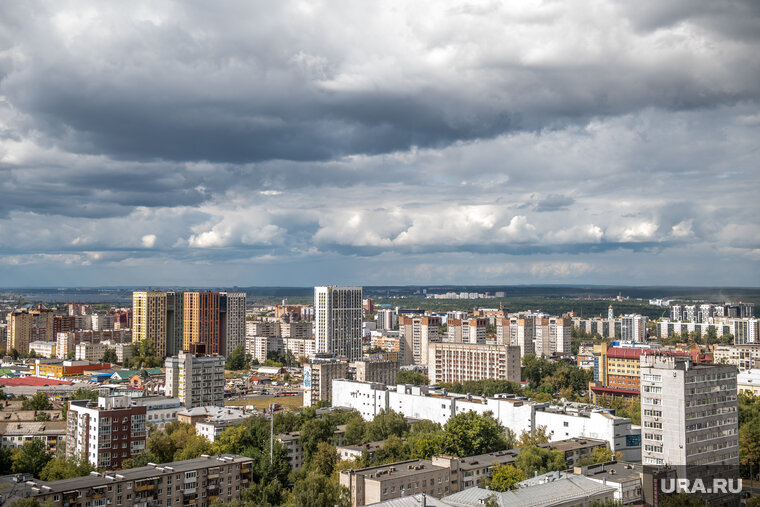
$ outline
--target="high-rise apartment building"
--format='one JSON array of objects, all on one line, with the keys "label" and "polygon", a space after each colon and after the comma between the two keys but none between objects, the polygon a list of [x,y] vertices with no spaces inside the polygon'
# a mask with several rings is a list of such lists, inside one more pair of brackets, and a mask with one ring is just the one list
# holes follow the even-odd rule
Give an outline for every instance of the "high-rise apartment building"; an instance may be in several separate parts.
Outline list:
[{"label": "high-rise apartment building", "polygon": [[446,382],[463,382],[471,380],[492,379],[510,380],[519,383],[521,375],[521,365],[520,348],[516,346],[478,344],[468,343],[450,343],[431,343],[429,348],[428,373],[431,385]]},{"label": "high-rise apartment building", "polygon": [[362,287],[320,286],[314,288],[315,328],[315,333],[317,352],[346,357],[350,361],[362,358]]},{"label": "high-rise apartment building", "polygon": [[183,298],[181,292],[165,291],[134,291],[133,296],[132,321],[132,340],[135,344],[149,338],[153,343],[158,357],[165,357],[175,354],[182,347],[182,335],[183,313],[182,308]]},{"label": "high-rise apartment building", "polygon": [[205,291],[207,292],[185,292],[183,296],[183,351],[204,354],[220,354],[221,349],[220,338],[220,315],[219,296],[218,292]]},{"label": "high-rise apartment building", "polygon": [[146,442],[146,406],[132,406],[128,396],[99,397],[97,402],[86,400],[78,400],[69,402],[67,421],[66,454],[68,458],[77,458],[85,454],[89,462],[97,468],[120,469],[124,461],[145,450]]},{"label": "high-rise apartment building", "polygon": [[387,330],[391,330],[395,329],[398,324],[398,316],[394,310],[390,309],[380,309],[377,313],[377,321],[378,329]]},{"label": "high-rise apartment building", "polygon": [[646,355],[641,357],[640,394],[641,398],[642,444],[642,461],[644,465],[711,465],[738,466],[739,457],[737,399],[737,373],[734,365],[694,364],[690,358],[677,356]]},{"label": "high-rise apartment building", "polygon": [[511,322],[510,329],[512,336],[511,343],[519,346],[521,350],[521,356],[525,356],[527,354],[534,354],[535,352],[534,342],[535,338],[535,328],[536,316],[523,316],[525,317],[515,319]]},{"label": "high-rise apartment building", "polygon": [[221,346],[220,354],[226,356],[237,347],[245,344],[246,332],[246,323],[245,319],[246,303],[246,294],[242,292],[222,292],[220,295],[220,329]]},{"label": "high-rise apartment building", "polygon": [[33,316],[26,310],[17,310],[7,314],[7,347],[8,351],[16,350],[21,354],[25,354],[29,352],[29,345],[32,339]]},{"label": "high-rise apartment building", "polygon": [[441,323],[440,317],[407,317],[401,316],[399,319],[399,333],[400,339],[403,343],[403,365],[426,365],[428,357],[428,348],[430,343],[439,342],[440,338],[438,331]]},{"label": "high-rise apartment building", "polygon": [[208,354],[228,355],[236,346],[245,345],[246,327],[245,317],[246,297],[245,293],[237,292],[185,292],[183,298],[183,332],[182,349],[186,351]]},{"label": "high-rise apartment building", "polygon": [[629,341],[641,343],[646,342],[647,332],[647,317],[636,314],[628,314],[621,317],[621,339],[624,341]]},{"label": "high-rise apartment building", "polygon": [[202,356],[180,351],[177,356],[169,357],[165,359],[166,375],[165,392],[167,396],[180,399],[180,401],[185,407],[190,408],[201,406],[224,406],[224,367],[225,361],[223,356]]}]

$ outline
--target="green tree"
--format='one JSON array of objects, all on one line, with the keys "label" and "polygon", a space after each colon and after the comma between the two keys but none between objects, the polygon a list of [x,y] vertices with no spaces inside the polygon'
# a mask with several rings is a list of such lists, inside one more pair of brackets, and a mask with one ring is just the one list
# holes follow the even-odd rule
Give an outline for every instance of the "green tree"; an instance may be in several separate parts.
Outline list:
[{"label": "green tree", "polygon": [[347,489],[339,484],[337,480],[332,479],[320,474],[312,472],[295,482],[293,489],[288,497],[286,505],[290,507],[330,507],[334,506],[343,507],[350,507],[350,495]]},{"label": "green tree", "polygon": [[346,423],[345,440],[347,445],[354,445],[362,443],[365,432],[365,423],[360,415],[352,418]]},{"label": "green tree", "polygon": [[408,431],[408,425],[403,415],[392,410],[381,410],[370,422],[366,423],[365,430],[365,441],[377,441],[384,440],[393,434],[399,437],[404,436]]},{"label": "green tree", "polygon": [[614,460],[616,461],[622,459],[622,453],[613,451],[604,447],[595,447],[589,456],[580,459],[577,463],[578,466],[584,466],[602,463],[606,463]]},{"label": "green tree", "polygon": [[44,466],[40,473],[40,479],[44,481],[52,481],[89,475],[91,472],[97,470],[87,460],[82,458],[78,459],[63,459],[53,458]]},{"label": "green tree", "polygon": [[504,435],[505,431],[497,420],[493,418],[492,413],[486,412],[483,416],[471,411],[465,413],[461,413],[449,419],[444,427],[445,439],[445,453],[460,457],[483,454],[505,449],[506,443]]},{"label": "green tree", "polygon": [[0,446],[0,476],[7,475],[12,472],[13,460],[12,449],[9,447]]},{"label": "green tree", "polygon": [[338,454],[335,447],[327,442],[319,442],[310,462],[309,470],[320,474],[327,477],[331,476],[336,465],[339,460]]},{"label": "green tree", "polygon": [[410,458],[409,445],[396,435],[390,435],[385,441],[382,447],[376,451],[375,456],[376,462],[381,463],[388,463],[402,461]]},{"label": "green tree", "polygon": [[429,385],[429,378],[424,374],[417,372],[406,370],[402,370],[397,373],[396,380],[397,384]]},{"label": "green tree", "polygon": [[524,430],[522,431],[515,447],[519,447],[534,446],[540,444],[550,442],[550,436],[547,432],[546,426],[539,425],[531,432]]},{"label": "green tree", "polygon": [[22,403],[23,410],[51,410],[53,406],[48,397],[44,392],[38,392],[30,399],[24,400]]},{"label": "green tree", "polygon": [[243,345],[239,345],[232,350],[229,354],[226,360],[225,368],[229,370],[242,370],[245,366],[245,350]]},{"label": "green tree", "polygon": [[13,473],[29,473],[38,478],[45,465],[53,458],[47,452],[45,444],[41,439],[33,439],[24,443],[20,450],[15,455],[12,467]]},{"label": "green tree", "polygon": [[39,411],[35,416],[35,421],[49,421],[51,418],[49,413],[44,411]]},{"label": "green tree", "polygon": [[527,478],[526,474],[520,469],[510,464],[508,465],[497,465],[492,470],[490,479],[487,484],[493,491],[505,491],[513,489],[517,483],[522,481]]},{"label": "green tree", "polygon": [[281,505],[284,500],[288,490],[285,490],[279,480],[276,479],[272,480],[263,480],[253,484],[250,488],[244,489],[241,494],[241,499],[245,502],[246,506],[269,507],[275,507]]},{"label": "green tree", "polygon": [[331,442],[334,434],[334,428],[325,419],[312,419],[305,422],[301,429],[299,440],[303,448],[304,454],[304,462],[308,463],[313,455],[316,451],[320,442]]},{"label": "green tree", "polygon": [[102,358],[102,362],[105,363],[109,363],[113,364],[118,362],[118,358],[115,349],[109,348],[107,348],[104,353]]},{"label": "green tree", "polygon": [[534,446],[529,446],[521,448],[515,460],[515,466],[524,472],[528,477],[532,477],[536,472],[540,475],[551,471],[564,470],[566,466],[564,454],[560,451],[547,449]]}]

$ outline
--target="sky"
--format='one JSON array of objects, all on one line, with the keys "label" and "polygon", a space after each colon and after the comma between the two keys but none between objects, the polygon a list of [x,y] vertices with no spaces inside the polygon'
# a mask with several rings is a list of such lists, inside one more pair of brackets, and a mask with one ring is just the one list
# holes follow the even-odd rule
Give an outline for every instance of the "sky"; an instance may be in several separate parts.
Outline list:
[{"label": "sky", "polygon": [[543,284],[550,283],[760,286],[760,3],[755,0],[713,0],[423,1],[129,1],[6,0],[0,3],[0,286],[94,286],[127,285],[241,286],[339,284]]}]

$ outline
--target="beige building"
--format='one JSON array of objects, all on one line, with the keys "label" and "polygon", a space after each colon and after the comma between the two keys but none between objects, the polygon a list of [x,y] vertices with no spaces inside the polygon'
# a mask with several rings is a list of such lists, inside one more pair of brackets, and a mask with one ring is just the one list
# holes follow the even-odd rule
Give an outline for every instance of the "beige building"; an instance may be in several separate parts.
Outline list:
[{"label": "beige building", "polygon": [[29,345],[32,339],[33,316],[27,310],[17,310],[12,312],[8,313],[7,318],[8,327],[7,328],[7,347],[8,351],[15,349],[21,354],[25,354],[29,352]]},{"label": "beige building", "polygon": [[760,344],[745,344],[743,345],[715,345],[713,351],[713,362],[719,364],[730,364],[735,366],[741,371],[756,368],[760,368]]},{"label": "beige building", "polygon": [[135,344],[148,338],[152,340],[156,350],[156,354],[160,357],[170,356],[177,353],[182,345],[183,313],[182,309],[183,301],[182,293],[161,291],[134,291],[133,296],[132,321],[132,340]]},{"label": "beige building", "polygon": [[[413,460],[355,470],[344,471],[340,473],[340,483],[350,490],[352,504],[357,507],[397,498],[423,493],[438,498],[450,495],[468,488],[481,486],[483,480],[489,477],[493,466],[513,464],[520,449],[510,449],[486,454],[460,458],[444,456],[435,456],[430,460]],[[564,454],[566,466],[570,468],[574,467],[580,459],[590,456],[595,448],[608,448],[607,442],[600,439],[573,438],[554,442],[539,444],[541,448],[560,451]],[[343,448],[347,459],[359,452],[361,445]],[[378,443],[373,443],[376,448]]]},{"label": "beige building", "polygon": [[488,322],[488,318],[482,317],[483,318],[461,319],[449,319],[447,322],[447,332],[446,341],[452,343],[463,343],[482,344],[486,343],[486,329]]},{"label": "beige building", "polygon": [[438,330],[442,322],[439,317],[402,317],[399,318],[399,328],[400,338],[403,342],[403,358],[402,365],[426,365],[428,357],[428,348],[430,343],[441,341]]},{"label": "beige building", "polygon": [[462,382],[470,380],[491,379],[499,379],[520,382],[521,376],[521,367],[520,348],[516,346],[493,345],[462,343],[432,343],[429,350],[428,374],[431,384],[437,384],[443,382]]},{"label": "beige building", "polygon": [[364,361],[356,361],[354,364],[356,370],[355,379],[359,381],[376,382],[388,385],[395,384],[397,374],[399,370],[399,365],[398,361],[389,361],[385,360],[375,361]]},{"label": "beige building", "polygon": [[357,507],[371,504],[395,498],[423,493],[439,499],[458,491],[458,458],[434,457],[430,460],[413,460],[356,470],[340,471],[340,484],[349,489],[351,496],[351,505]]},{"label": "beige building", "polygon": [[23,446],[23,444],[34,439],[40,439],[45,443],[46,449],[50,454],[55,454],[59,444],[63,444],[65,440],[67,424],[67,421],[50,421],[38,422],[28,421],[22,422],[14,421],[12,422],[0,422],[0,442],[3,447],[11,447],[18,448]]},{"label": "beige building", "polygon": [[344,360],[330,360],[322,362],[314,362],[304,365],[304,374],[303,378],[304,396],[303,400],[304,406],[315,406],[321,401],[332,402],[332,379],[343,379],[347,377],[348,367],[348,362]]}]

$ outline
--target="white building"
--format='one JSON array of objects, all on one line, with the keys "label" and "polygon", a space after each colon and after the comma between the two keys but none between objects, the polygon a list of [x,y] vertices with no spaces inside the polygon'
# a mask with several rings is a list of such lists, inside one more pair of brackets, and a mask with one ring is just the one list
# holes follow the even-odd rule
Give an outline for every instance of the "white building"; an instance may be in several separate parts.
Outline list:
[{"label": "white building", "polygon": [[244,410],[235,409],[229,407],[208,417],[204,420],[195,424],[196,433],[206,438],[213,443],[219,435],[228,427],[234,425],[242,423],[247,416]]},{"label": "white building", "polygon": [[621,340],[637,342],[641,343],[646,341],[647,333],[646,326],[648,318],[644,316],[636,314],[629,314],[623,316],[621,319]]},{"label": "white building", "polygon": [[29,352],[34,351],[37,356],[47,358],[52,358],[56,357],[56,342],[52,341],[51,342],[41,341],[34,341],[29,343]]},{"label": "white building", "polygon": [[693,364],[690,358],[675,356],[646,355],[641,357],[640,382],[642,419],[642,460],[645,465],[737,465],[739,460],[736,369],[733,365]]},{"label": "white building", "polygon": [[312,357],[316,352],[316,340],[310,337],[308,338],[283,338],[283,345],[286,350],[290,350],[295,358],[304,357]]},{"label": "white building", "polygon": [[621,452],[626,461],[641,461],[640,428],[631,425],[631,419],[612,416],[608,410],[581,404],[569,404],[559,407],[506,395],[489,398],[464,395],[454,395],[426,386],[410,386],[406,385],[390,386],[380,384],[333,379],[332,404],[336,407],[345,407],[357,410],[365,420],[371,420],[382,410],[394,410],[409,418],[428,419],[443,425],[456,414],[471,411],[481,414],[490,411],[498,421],[518,434],[544,426],[552,441],[577,437],[594,438],[608,441],[612,450]]},{"label": "white building", "polygon": [[224,387],[225,383],[224,374],[225,359],[221,356],[197,356],[180,350],[178,356],[169,357],[165,359],[166,375],[166,385],[165,392],[167,396],[179,398],[182,405],[188,408],[202,406],[224,406]]},{"label": "white building", "polygon": [[350,362],[362,358],[362,287],[319,286],[314,288],[315,332],[317,352],[346,357]]},{"label": "white building", "polygon": [[162,396],[138,396],[136,397],[131,397],[131,402],[133,406],[144,406],[146,409],[146,423],[149,425],[161,430],[169,423],[177,421],[177,413],[183,409],[179,399]]}]

